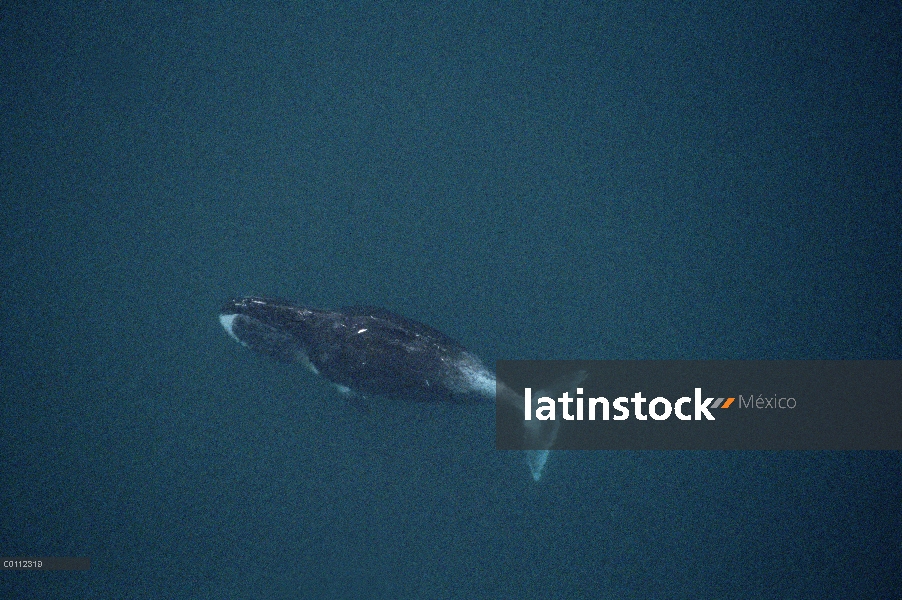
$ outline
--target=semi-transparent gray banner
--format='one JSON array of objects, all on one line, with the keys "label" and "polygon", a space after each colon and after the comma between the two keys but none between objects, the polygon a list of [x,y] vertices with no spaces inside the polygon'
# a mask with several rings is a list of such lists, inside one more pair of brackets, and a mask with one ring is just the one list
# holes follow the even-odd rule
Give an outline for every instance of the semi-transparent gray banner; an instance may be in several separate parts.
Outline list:
[{"label": "semi-transparent gray banner", "polygon": [[662,450],[705,449],[742,450],[902,450],[902,361],[498,361],[497,366],[497,449],[639,449]]}]

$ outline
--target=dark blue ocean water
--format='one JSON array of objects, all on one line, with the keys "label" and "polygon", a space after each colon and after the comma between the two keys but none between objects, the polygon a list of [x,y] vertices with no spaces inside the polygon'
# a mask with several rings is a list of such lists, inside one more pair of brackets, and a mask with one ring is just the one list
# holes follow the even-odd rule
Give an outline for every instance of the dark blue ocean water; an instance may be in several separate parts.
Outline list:
[{"label": "dark blue ocean water", "polygon": [[326,308],[356,303],[381,305],[441,329],[486,359],[902,359],[902,10],[898,2],[862,3],[395,3],[132,3],[42,3],[0,8],[0,503],[0,555],[90,556],[89,572],[0,572],[0,596],[12,598],[898,598],[902,502],[902,453],[616,452],[554,454],[538,485],[516,453],[495,452],[491,408],[385,403],[363,416],[306,371],[260,360],[229,340],[215,318],[221,303],[235,294],[271,294]]}]

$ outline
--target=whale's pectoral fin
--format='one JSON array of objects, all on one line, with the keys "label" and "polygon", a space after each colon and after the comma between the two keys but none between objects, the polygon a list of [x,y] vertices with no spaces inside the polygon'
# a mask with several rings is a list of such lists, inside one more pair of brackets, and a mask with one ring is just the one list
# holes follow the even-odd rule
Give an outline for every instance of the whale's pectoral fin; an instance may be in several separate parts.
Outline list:
[{"label": "whale's pectoral fin", "polygon": [[[560,427],[560,420],[541,421],[535,419],[528,421],[524,421],[524,433],[526,444],[535,449],[526,451],[526,458],[534,480],[539,481]],[[557,379],[550,385],[537,392],[535,397],[543,397],[558,398],[568,391],[572,397],[576,395],[576,389],[586,378],[588,374],[586,371],[578,371]]]},{"label": "whale's pectoral fin", "polygon": [[372,412],[370,406],[363,395],[355,392],[346,386],[336,385],[336,387],[339,393],[348,403],[361,412],[368,415]]}]

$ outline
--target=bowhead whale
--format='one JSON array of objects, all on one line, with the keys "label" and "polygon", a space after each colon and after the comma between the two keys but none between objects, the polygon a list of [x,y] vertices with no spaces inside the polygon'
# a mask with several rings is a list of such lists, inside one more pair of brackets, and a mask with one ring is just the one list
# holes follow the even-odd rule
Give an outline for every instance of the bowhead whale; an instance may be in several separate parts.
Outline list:
[{"label": "bowhead whale", "polygon": [[[329,380],[345,395],[356,398],[378,396],[420,402],[489,403],[497,399],[522,408],[522,398],[499,381],[479,358],[450,337],[424,324],[377,307],[357,306],[334,310],[314,309],[275,299],[260,297],[245,297],[231,300],[220,309],[219,319],[226,332],[243,346],[280,362],[303,364],[313,372]],[[527,458],[534,480],[539,481],[557,432],[534,420],[525,434],[541,441],[542,450],[527,451]],[[581,371],[572,377],[541,393],[555,397],[562,391],[572,389],[586,377]]]}]

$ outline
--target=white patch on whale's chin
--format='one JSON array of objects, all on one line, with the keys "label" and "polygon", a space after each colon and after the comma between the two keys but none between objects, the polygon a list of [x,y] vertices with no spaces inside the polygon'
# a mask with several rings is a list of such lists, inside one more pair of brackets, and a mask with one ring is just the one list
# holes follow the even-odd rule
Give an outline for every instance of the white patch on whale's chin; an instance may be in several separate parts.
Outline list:
[{"label": "white patch on whale's chin", "polygon": [[219,317],[219,321],[230,337],[247,348],[247,344],[240,339],[234,332],[234,322],[239,315],[235,314],[221,314]]}]

